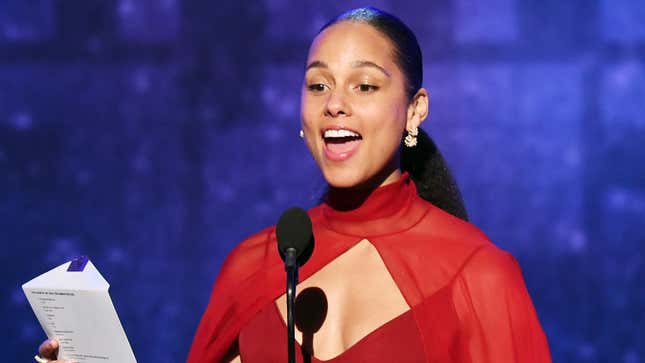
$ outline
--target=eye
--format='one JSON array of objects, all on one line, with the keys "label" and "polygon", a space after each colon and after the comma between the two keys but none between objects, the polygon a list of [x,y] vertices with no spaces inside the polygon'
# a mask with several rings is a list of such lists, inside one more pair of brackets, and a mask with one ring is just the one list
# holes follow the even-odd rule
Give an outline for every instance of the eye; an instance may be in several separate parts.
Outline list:
[{"label": "eye", "polygon": [[325,84],[319,83],[315,83],[307,85],[308,90],[315,93],[323,92],[327,87]]},{"label": "eye", "polygon": [[365,93],[369,93],[378,90],[379,88],[380,87],[368,84],[360,84],[357,88],[360,92]]}]

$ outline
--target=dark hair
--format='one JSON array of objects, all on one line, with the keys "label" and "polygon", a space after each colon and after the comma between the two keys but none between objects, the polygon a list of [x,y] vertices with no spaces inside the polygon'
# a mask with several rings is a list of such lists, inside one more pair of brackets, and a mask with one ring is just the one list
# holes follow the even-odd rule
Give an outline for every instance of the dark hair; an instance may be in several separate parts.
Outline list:
[{"label": "dark hair", "polygon": [[388,13],[373,7],[366,7],[351,10],[341,14],[327,23],[320,29],[319,33],[334,24],[344,21],[349,21],[369,24],[389,39],[393,47],[395,63],[399,66],[406,79],[406,92],[408,100],[412,100],[417,91],[422,87],[423,75],[422,53],[415,35],[400,19]]},{"label": "dark hair", "polygon": [[401,169],[408,172],[417,189],[417,193],[424,199],[429,201],[438,207],[457,217],[467,221],[468,219],[466,208],[457,184],[451,173],[445,160],[435,144],[428,134],[423,130],[419,128],[418,143],[414,148],[407,147],[402,143],[400,155],[401,157]]},{"label": "dark hair", "polygon": [[[464,203],[455,180],[449,170],[446,162],[433,141],[426,132],[420,129],[417,138],[419,143],[414,147],[406,147],[402,141],[400,150],[401,164],[401,169],[409,173],[416,186],[419,196],[457,217],[467,220],[467,215]],[[423,65],[421,49],[415,35],[406,24],[393,15],[373,7],[366,7],[351,10],[341,14],[327,23],[320,29],[319,33],[334,24],[345,21],[364,23],[373,27],[389,39],[393,47],[395,63],[399,66],[405,77],[406,93],[410,102],[422,86],[423,76]]]}]

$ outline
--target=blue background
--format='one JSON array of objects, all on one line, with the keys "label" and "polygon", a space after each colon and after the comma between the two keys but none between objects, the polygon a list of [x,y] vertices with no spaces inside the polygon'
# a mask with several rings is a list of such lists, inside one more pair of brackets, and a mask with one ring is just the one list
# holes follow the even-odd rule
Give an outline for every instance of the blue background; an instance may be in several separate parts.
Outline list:
[{"label": "blue background", "polygon": [[[3,0],[0,4],[0,258],[3,356],[11,361],[29,361],[44,335],[22,293],[21,284],[79,254],[88,254],[110,282],[112,297],[140,362],[183,362],[223,257],[242,238],[276,221],[282,210],[290,205],[313,206],[325,185],[298,134],[301,75],[308,43],[326,19],[364,2],[297,1],[119,0]],[[424,126],[440,145],[462,188],[472,221],[519,260],[556,362],[645,362],[645,293],[643,257],[645,202],[645,3],[640,0],[442,0],[407,2],[382,0],[371,3],[399,15],[418,34],[425,56],[425,85],[431,93],[431,114]]]}]

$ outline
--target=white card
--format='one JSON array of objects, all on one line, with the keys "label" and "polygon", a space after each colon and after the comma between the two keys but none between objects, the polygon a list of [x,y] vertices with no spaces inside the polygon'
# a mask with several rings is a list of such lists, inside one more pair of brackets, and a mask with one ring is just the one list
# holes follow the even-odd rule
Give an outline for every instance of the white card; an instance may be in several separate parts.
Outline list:
[{"label": "white card", "polygon": [[58,359],[73,359],[80,363],[109,362],[128,363],[137,362],[108,293],[109,285],[92,263],[88,259],[82,271],[67,271],[72,262],[65,263],[41,275],[22,285],[23,290],[34,312],[46,334],[50,338],[57,337],[60,343]]}]

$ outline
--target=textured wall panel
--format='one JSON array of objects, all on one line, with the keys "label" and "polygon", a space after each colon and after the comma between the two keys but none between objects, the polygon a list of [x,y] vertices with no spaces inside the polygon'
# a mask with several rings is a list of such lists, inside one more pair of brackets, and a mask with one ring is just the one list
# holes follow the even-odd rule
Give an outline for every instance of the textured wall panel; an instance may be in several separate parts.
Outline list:
[{"label": "textured wall panel", "polygon": [[645,41],[645,3],[638,1],[634,1],[622,0],[618,1],[606,0],[600,0],[601,10],[601,24],[600,30],[604,39],[624,43],[632,43],[637,41],[641,42]]},{"label": "textured wall panel", "polygon": [[485,2],[473,0],[459,0],[455,1],[456,9],[456,19],[455,36],[458,43],[480,42],[487,43],[508,43],[512,42],[518,38],[518,26],[516,17],[515,0],[498,0]]},{"label": "textured wall panel", "polygon": [[54,7],[53,1],[49,0],[30,1],[12,0],[0,1],[0,41],[10,41],[14,42],[23,41],[36,41],[46,39],[53,35],[55,30],[54,13],[53,15]]},{"label": "textured wall panel", "polygon": [[120,32],[125,39],[147,42],[157,42],[161,41],[172,40],[178,37],[179,27],[179,19],[181,15],[177,0],[147,1],[119,0],[116,8]]}]

